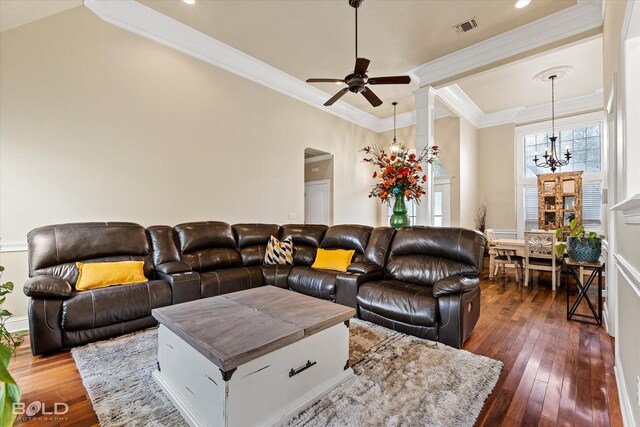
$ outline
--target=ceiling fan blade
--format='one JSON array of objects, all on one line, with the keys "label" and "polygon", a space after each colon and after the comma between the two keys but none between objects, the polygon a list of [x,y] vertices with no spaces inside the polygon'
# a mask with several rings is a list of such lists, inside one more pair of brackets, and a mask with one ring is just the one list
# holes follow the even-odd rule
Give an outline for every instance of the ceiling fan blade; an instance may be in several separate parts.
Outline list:
[{"label": "ceiling fan blade", "polygon": [[333,104],[340,98],[349,90],[347,89],[349,88],[345,87],[337,93],[334,96],[324,103],[324,106],[329,106]]},{"label": "ceiling fan blade", "polygon": [[367,88],[362,92],[361,92],[364,97],[368,100],[373,107],[377,107],[383,103],[369,88]]},{"label": "ceiling fan blade", "polygon": [[374,85],[387,84],[410,84],[411,80],[410,76],[388,76],[386,77],[372,77],[368,79],[368,84]]},{"label": "ceiling fan blade", "polygon": [[365,58],[357,58],[356,61],[354,70],[354,74],[357,75],[362,75],[366,74],[370,62],[371,61]]},{"label": "ceiling fan blade", "polygon": [[340,79],[320,78],[311,78],[306,80],[306,82],[311,83],[344,83],[344,79]]}]

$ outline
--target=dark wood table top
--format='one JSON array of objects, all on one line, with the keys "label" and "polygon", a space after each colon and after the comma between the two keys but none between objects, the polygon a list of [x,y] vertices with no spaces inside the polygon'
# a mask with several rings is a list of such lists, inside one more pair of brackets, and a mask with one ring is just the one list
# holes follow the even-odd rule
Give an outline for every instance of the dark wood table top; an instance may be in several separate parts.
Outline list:
[{"label": "dark wood table top", "polygon": [[567,257],[563,259],[564,263],[568,266],[578,267],[591,268],[603,268],[604,266],[604,262],[600,261],[594,263],[592,262],[582,262],[571,259]]},{"label": "dark wood table top", "polygon": [[355,309],[272,286],[265,286],[257,288],[160,308],[152,310],[152,314],[156,320],[188,343],[224,371],[228,371],[240,365],[349,319],[355,315]]}]

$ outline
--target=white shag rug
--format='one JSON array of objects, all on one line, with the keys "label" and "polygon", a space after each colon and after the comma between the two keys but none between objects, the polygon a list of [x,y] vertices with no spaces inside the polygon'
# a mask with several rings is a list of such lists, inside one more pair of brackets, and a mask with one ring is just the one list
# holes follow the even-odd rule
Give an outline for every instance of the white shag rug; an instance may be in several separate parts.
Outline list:
[{"label": "white shag rug", "polygon": [[[473,426],[487,398],[498,380],[503,364],[499,361],[393,331],[365,321],[353,319],[350,325],[350,362],[356,375],[333,390],[288,422],[287,426],[425,426],[452,427]],[[71,351],[100,423],[103,427],[120,426],[188,426],[151,376],[157,366],[157,328],[148,330],[76,348]]]}]

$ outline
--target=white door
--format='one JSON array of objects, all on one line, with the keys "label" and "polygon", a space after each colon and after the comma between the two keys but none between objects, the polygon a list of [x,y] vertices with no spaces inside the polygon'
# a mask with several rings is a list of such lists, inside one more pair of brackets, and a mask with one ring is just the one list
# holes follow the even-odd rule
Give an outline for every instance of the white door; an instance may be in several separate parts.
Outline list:
[{"label": "white door", "polygon": [[322,224],[329,225],[330,219],[330,180],[323,180],[319,181],[305,182],[305,224]]}]

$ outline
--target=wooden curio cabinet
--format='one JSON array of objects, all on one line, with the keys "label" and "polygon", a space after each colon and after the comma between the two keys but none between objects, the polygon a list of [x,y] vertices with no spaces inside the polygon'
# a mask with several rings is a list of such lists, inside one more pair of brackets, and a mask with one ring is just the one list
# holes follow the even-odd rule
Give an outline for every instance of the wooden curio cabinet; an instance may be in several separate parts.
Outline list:
[{"label": "wooden curio cabinet", "polygon": [[545,230],[554,230],[561,227],[568,233],[570,222],[575,219],[578,226],[582,226],[582,171],[576,172],[557,173],[538,175],[538,228]]}]

